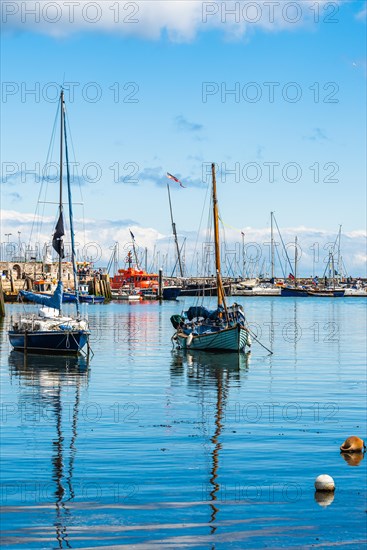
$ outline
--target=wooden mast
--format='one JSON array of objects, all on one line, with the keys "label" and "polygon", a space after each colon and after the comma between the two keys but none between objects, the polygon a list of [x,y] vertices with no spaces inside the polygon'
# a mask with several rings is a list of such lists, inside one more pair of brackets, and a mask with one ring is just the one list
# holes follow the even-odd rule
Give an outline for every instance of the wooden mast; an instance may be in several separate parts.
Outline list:
[{"label": "wooden mast", "polygon": [[213,209],[214,231],[215,253],[215,260],[216,274],[217,286],[218,308],[222,306],[224,307],[227,319],[228,319],[228,314],[225,299],[225,295],[222,282],[221,276],[220,253],[219,231],[218,214],[218,205],[216,189],[216,184],[215,165],[216,164],[212,163],[212,176],[213,198]]}]

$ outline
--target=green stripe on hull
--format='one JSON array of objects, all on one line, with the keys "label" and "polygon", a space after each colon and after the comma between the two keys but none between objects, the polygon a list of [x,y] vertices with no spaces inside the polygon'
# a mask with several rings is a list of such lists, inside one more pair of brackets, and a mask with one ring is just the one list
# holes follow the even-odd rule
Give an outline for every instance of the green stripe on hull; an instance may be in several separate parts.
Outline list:
[{"label": "green stripe on hull", "polygon": [[249,338],[248,331],[238,326],[215,333],[205,334],[193,337],[189,347],[187,344],[187,337],[178,336],[178,341],[181,347],[186,349],[195,350],[238,351],[242,350],[247,343]]}]

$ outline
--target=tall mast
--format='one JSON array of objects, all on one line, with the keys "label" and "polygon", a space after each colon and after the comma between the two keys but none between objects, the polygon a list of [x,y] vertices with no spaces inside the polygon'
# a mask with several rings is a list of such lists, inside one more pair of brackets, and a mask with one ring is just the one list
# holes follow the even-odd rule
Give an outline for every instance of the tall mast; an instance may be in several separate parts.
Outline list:
[{"label": "tall mast", "polygon": [[138,258],[137,253],[135,246],[135,241],[133,241],[133,248],[134,254],[136,265],[138,270],[140,270],[140,266]]},{"label": "tall mast", "polygon": [[[61,115],[60,128],[60,171],[59,194],[59,218],[63,215],[62,195],[62,191],[63,169],[63,145],[64,123],[64,93],[61,89],[60,102],[60,111]],[[60,282],[62,279],[62,257],[60,253],[59,255],[58,278]]]},{"label": "tall mast", "polygon": [[242,252],[243,272],[242,278],[245,279],[245,247],[244,238],[245,236],[244,232],[241,232],[242,240]]},{"label": "tall mast", "polygon": [[[130,229],[130,233],[132,238],[133,249],[136,266],[137,270],[140,270],[140,267],[139,262],[135,245],[135,238]],[[130,268],[130,265],[129,266]]]},{"label": "tall mast", "polygon": [[171,200],[170,193],[169,184],[167,184],[169,203],[171,219],[172,228],[176,247],[178,261],[180,273],[180,276],[183,277],[183,272],[180,253],[176,229],[176,224],[174,223],[173,216]]},{"label": "tall mast", "polygon": [[[329,253],[329,279],[331,279],[331,274],[333,273],[332,268],[332,260],[331,260],[333,256],[331,250]],[[334,275],[333,276],[334,278]]]},{"label": "tall mast", "polygon": [[341,258],[340,254],[341,244],[341,231],[342,225],[339,225],[338,243],[338,247],[337,266],[337,271],[338,271],[337,275],[337,279],[341,278],[341,271],[342,273],[341,266]]},{"label": "tall mast", "polygon": [[218,212],[218,205],[216,189],[216,184],[215,165],[216,164],[212,163],[212,175],[213,197],[213,210],[214,230],[215,252],[215,265],[216,269],[217,289],[218,307],[223,306],[226,312],[226,316],[228,316],[225,300],[225,296],[221,276],[220,253],[219,233]]},{"label": "tall mast", "polygon": [[64,129],[65,151],[66,164],[67,182],[68,199],[69,211],[69,217],[71,240],[71,255],[73,271],[74,283],[74,289],[76,297],[76,306],[78,317],[79,315],[79,284],[77,272],[76,258],[75,245],[75,237],[73,216],[72,201],[71,184],[69,164],[68,145],[66,127],[64,122]]},{"label": "tall mast", "polygon": [[273,212],[271,212],[271,279],[274,280],[274,244],[273,225]]},{"label": "tall mast", "polygon": [[115,243],[114,252],[114,269],[113,273],[116,274],[118,273],[118,242]]},{"label": "tall mast", "polygon": [[297,240],[297,235],[295,238],[295,272],[294,277],[295,275],[295,279],[294,281],[296,287],[297,285],[297,265],[298,257]]}]

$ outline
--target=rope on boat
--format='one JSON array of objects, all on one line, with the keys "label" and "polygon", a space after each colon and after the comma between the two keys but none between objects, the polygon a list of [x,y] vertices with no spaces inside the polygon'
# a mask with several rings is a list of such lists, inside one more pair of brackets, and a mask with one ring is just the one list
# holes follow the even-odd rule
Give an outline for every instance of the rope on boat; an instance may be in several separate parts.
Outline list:
[{"label": "rope on boat", "polygon": [[269,354],[273,354],[273,351],[272,351],[266,347],[266,346],[261,343],[257,337],[250,328],[248,324],[247,323],[247,327],[246,327],[248,331],[252,336],[265,350],[269,352]]}]

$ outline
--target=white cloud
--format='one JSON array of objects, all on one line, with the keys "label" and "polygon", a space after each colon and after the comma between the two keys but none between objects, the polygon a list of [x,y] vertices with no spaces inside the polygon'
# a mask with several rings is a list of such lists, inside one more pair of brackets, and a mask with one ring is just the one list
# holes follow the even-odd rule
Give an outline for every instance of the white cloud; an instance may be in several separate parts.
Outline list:
[{"label": "white cloud", "polygon": [[[164,266],[167,273],[171,271],[176,260],[172,237],[161,233],[154,228],[142,226],[133,220],[99,220],[98,219],[75,220],[77,249],[80,255],[97,256],[99,264],[107,265],[114,243],[119,242],[119,262],[123,264],[132,242],[130,229],[134,235],[141,259],[144,255],[145,247],[148,248],[150,266],[154,250],[160,254],[156,258]],[[262,269],[269,274],[270,256],[270,227],[254,228],[250,227],[236,228],[224,225],[222,252],[223,273],[230,274],[230,265],[236,265],[236,276],[242,271],[242,243],[241,230],[245,233],[244,242],[248,258],[253,258],[255,254],[260,254],[257,269]],[[326,266],[329,248],[336,239],[336,233],[322,229],[300,226],[281,229],[282,238],[287,247],[288,253],[293,263],[294,241],[297,235],[300,248],[300,274],[311,275],[314,266],[317,274],[322,275]],[[354,276],[366,276],[366,230],[356,230],[341,234],[341,254],[347,271]],[[4,237],[5,233],[11,233],[10,242],[15,255],[18,239],[18,231],[21,231],[21,241],[27,245],[31,231],[34,215],[29,213],[20,213],[10,210],[4,210],[0,212],[2,223],[1,233],[3,241],[1,249],[3,258],[7,247]],[[197,234],[180,231],[179,236],[179,243],[186,237],[185,253],[186,264],[192,275],[196,275],[197,265],[197,253],[201,254],[204,248],[203,243],[207,241],[206,231],[201,231],[196,248]],[[45,242],[50,242],[55,222],[54,218],[48,217],[44,221],[40,231],[34,233],[32,244],[33,249],[36,239],[39,244],[39,250],[43,249]],[[286,257],[282,248],[279,235],[275,233],[274,238],[284,267]],[[282,271],[277,257],[276,262],[276,274],[281,277]],[[233,264],[233,252],[238,256]],[[70,239],[66,236],[65,243]]]},{"label": "white cloud", "polygon": [[[84,0],[73,2],[58,0],[53,2],[28,0],[24,1],[4,0],[2,4],[3,29],[31,31],[50,35],[56,37],[63,37],[80,32],[106,32],[157,40],[165,33],[171,41],[191,41],[201,32],[217,29],[230,38],[241,39],[257,28],[268,31],[293,30],[301,26],[322,22],[325,16],[337,18],[337,13],[333,16],[327,6],[329,0],[296,0],[292,2],[269,2],[269,0],[257,0],[251,3],[247,0],[234,1],[168,0],[123,1],[102,0],[95,2]],[[342,0],[337,0],[334,5]]]}]

